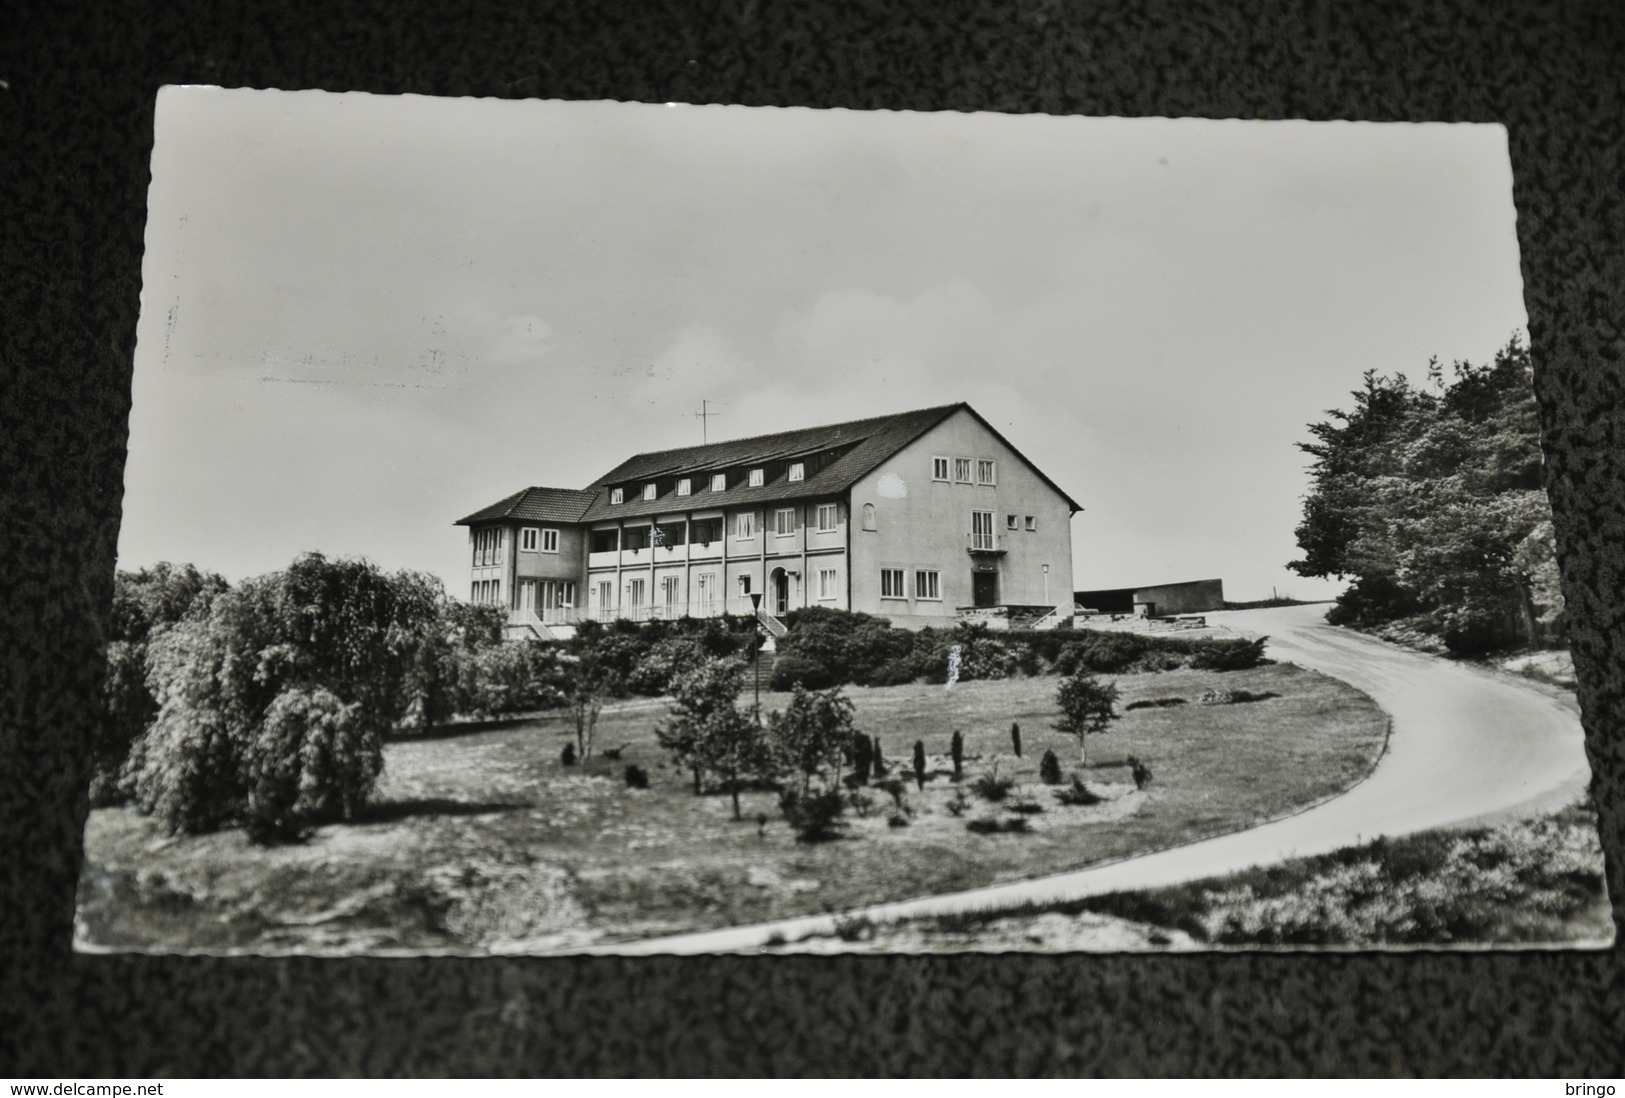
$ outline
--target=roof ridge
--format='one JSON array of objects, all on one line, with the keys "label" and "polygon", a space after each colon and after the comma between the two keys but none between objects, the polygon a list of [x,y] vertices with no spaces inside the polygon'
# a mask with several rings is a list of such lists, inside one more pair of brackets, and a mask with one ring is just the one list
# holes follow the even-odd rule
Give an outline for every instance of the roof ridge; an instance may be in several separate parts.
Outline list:
[{"label": "roof ridge", "polygon": [[705,443],[634,453],[619,464],[623,465],[636,458],[678,453],[689,450],[701,450],[715,446],[754,441],[806,431],[826,430],[933,412],[945,411],[968,405],[964,400],[947,404],[864,417],[834,423],[818,424],[721,440],[717,443]]}]

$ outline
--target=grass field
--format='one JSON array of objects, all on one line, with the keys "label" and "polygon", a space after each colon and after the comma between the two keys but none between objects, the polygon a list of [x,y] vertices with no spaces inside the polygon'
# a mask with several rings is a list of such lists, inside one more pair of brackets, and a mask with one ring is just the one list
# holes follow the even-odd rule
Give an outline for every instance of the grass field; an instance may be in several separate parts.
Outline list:
[{"label": "grass field", "polygon": [[[1053,746],[1067,772],[1078,771],[1076,742],[1053,731],[1055,678],[852,689],[860,729],[878,735],[896,776],[907,778],[908,827],[888,824],[891,796],[872,790],[869,814],[853,814],[846,839],[812,846],[796,842],[768,789],[744,795],[745,822],[735,823],[727,796],[693,796],[688,775],[668,765],[652,737],[663,702],[626,702],[604,711],[598,745],[624,748],[624,761],[564,768],[558,754],[571,734],[563,714],[504,726],[456,730],[387,745],[385,775],[365,820],[325,827],[302,846],[254,847],[238,831],[170,839],[133,810],[98,809],[87,824],[78,932],[85,947],[258,952],[529,951],[690,930],[911,897],[1048,874],[1242,828],[1331,796],[1365,776],[1384,746],[1388,719],[1367,697],[1340,683],[1287,664],[1225,674],[1189,671],[1120,676],[1122,703],[1182,696],[1190,705],[1131,710],[1091,744],[1085,778],[1103,801],[1087,808],[1060,805],[1036,777],[1041,754]],[[955,727],[966,735],[966,783],[993,767],[1020,783],[1009,799],[995,806],[971,795],[969,811],[955,817],[947,747]],[[982,817],[1012,818],[1021,802],[1036,804],[1025,833],[977,835],[965,825]],[[1246,704],[1196,705],[1201,691],[1216,686],[1279,696]],[[924,739],[932,771],[924,790],[916,791],[908,764],[915,739]],[[1135,790],[1123,758],[1141,758],[1155,774],[1145,791]],[[621,777],[628,761],[650,772],[650,789],[629,790]],[[1023,728],[1024,756],[1011,755],[1010,722]],[[763,695],[764,708],[783,706],[784,695]]]}]

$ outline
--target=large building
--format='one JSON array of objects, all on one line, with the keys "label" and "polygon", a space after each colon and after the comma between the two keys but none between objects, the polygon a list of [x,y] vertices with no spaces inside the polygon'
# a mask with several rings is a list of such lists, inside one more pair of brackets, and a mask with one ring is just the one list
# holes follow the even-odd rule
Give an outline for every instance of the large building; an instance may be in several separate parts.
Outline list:
[{"label": "large building", "polygon": [[527,488],[456,521],[470,530],[472,601],[506,607],[513,633],[552,636],[579,620],[752,614],[759,594],[762,614],[778,620],[793,609],[815,606],[865,611],[907,626],[942,625],[967,617],[1051,625],[1072,613],[1071,517],[1081,507],[966,403],[959,404],[630,457],[585,489]]}]

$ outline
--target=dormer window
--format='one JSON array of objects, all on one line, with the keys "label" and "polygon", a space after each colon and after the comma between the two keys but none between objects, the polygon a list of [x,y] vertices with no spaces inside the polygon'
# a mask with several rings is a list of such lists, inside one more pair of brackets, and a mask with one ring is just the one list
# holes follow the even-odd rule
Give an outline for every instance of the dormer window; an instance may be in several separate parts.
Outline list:
[{"label": "dormer window", "polygon": [[765,478],[763,468],[754,468],[749,471],[748,478],[748,484],[752,487],[758,487],[763,485]]},{"label": "dormer window", "polygon": [[718,492],[726,490],[727,486],[727,475],[724,473],[717,473],[712,475],[711,484],[711,491]]},{"label": "dormer window", "polygon": [[787,480],[792,481],[803,481],[805,477],[805,467],[803,462],[796,462],[789,465]]},{"label": "dormer window", "polygon": [[647,501],[651,501],[657,498],[657,487],[656,483],[651,482],[644,485],[642,498]]},{"label": "dormer window", "polygon": [[692,482],[690,478],[682,478],[677,482],[676,495],[681,496],[687,496],[691,494]]},{"label": "dormer window", "polygon": [[623,503],[624,497],[624,488],[611,488],[610,495],[610,503],[614,505]]}]

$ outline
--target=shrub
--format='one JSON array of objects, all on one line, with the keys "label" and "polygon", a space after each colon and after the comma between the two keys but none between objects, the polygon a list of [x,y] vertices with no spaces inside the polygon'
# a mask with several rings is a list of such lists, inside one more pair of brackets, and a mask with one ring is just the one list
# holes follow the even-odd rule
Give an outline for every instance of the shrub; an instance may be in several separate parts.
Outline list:
[{"label": "shrub", "polygon": [[1042,805],[1035,801],[1025,799],[1008,804],[1008,810],[1019,815],[1034,815],[1043,813],[1045,809]]},{"label": "shrub", "polygon": [[566,743],[561,753],[561,764],[566,767],[574,766],[577,761],[577,755],[574,743]]},{"label": "shrub", "polygon": [[1012,722],[1010,732],[1013,750],[1014,755],[1018,758],[1022,758],[1022,744],[1020,727],[1018,722]]},{"label": "shrub", "polygon": [[1198,697],[1198,703],[1204,705],[1220,705],[1229,704],[1235,701],[1235,694],[1231,691],[1219,688],[1210,688],[1203,691]]},{"label": "shrub", "polygon": [[963,779],[964,743],[962,733],[957,729],[952,732],[950,749],[953,767],[953,781],[957,783]]},{"label": "shrub", "polygon": [[1056,798],[1058,802],[1065,805],[1087,807],[1102,804],[1104,799],[1090,790],[1080,777],[1075,775],[1069,787],[1056,793]]},{"label": "shrub", "polygon": [[835,678],[828,666],[817,658],[791,654],[778,656],[775,660],[770,682],[771,688],[776,691],[787,691],[798,687],[810,690],[823,690],[835,684]]},{"label": "shrub", "polygon": [[1252,640],[1239,638],[1210,640],[1201,645],[1192,656],[1190,666],[1199,670],[1229,671],[1249,669],[1262,663],[1267,637],[1260,637]]},{"label": "shrub", "polygon": [[913,750],[913,766],[917,788],[922,791],[926,781],[926,754],[923,740],[916,740]]},{"label": "shrub", "polygon": [[1043,783],[1049,785],[1059,785],[1063,780],[1061,768],[1058,758],[1053,750],[1047,749],[1042,757],[1040,767],[1040,778]]},{"label": "shrub", "polygon": [[1152,779],[1152,771],[1140,760],[1131,754],[1126,760],[1130,767],[1133,779],[1137,789],[1143,790]]},{"label": "shrub", "polygon": [[946,804],[947,811],[956,818],[963,816],[970,806],[970,801],[963,786],[955,787],[953,799],[952,797]]},{"label": "shrub", "polygon": [[874,756],[874,743],[866,734],[858,733],[853,738],[852,745],[854,776],[857,784],[867,784],[873,770]]},{"label": "shrub", "polygon": [[880,740],[877,735],[870,737],[872,752],[872,765],[874,777],[883,777],[890,772],[890,768],[885,758]]},{"label": "shrub", "polygon": [[847,805],[859,818],[868,818],[873,815],[876,807],[874,799],[867,794],[859,790],[852,790],[846,796]]},{"label": "shrub", "polygon": [[917,661],[912,658],[890,660],[875,668],[866,678],[866,685],[875,686],[891,686],[904,685],[918,681],[924,675]]},{"label": "shrub", "polygon": [[459,708],[462,713],[472,716],[487,716],[554,708],[565,703],[565,673],[558,644],[540,641],[496,642],[461,653]]},{"label": "shrub", "polygon": [[973,792],[990,802],[999,802],[1005,800],[1017,784],[1015,778],[998,775],[998,765],[996,760],[991,769],[977,777],[972,784]]},{"label": "shrub", "polygon": [[876,784],[875,788],[890,795],[896,807],[902,808],[905,803],[905,787],[902,781],[895,779],[889,779]]},{"label": "shrub", "polygon": [[676,679],[692,671],[712,656],[696,636],[669,636],[650,644],[627,675],[627,688],[634,693],[647,696],[659,696],[669,694]]},{"label": "shrub", "polygon": [[640,767],[634,764],[626,767],[624,773],[624,778],[626,786],[633,789],[647,789],[649,785],[649,778],[646,772]]},{"label": "shrub", "polygon": [[801,793],[809,792],[814,777],[824,773],[829,786],[838,781],[843,757],[852,752],[857,734],[853,727],[854,705],[839,689],[815,693],[798,685],[793,688],[791,698],[785,710],[771,713],[768,724],[771,749],[781,770],[801,776]]},{"label": "shrub", "polygon": [[1024,816],[1015,816],[1005,818],[983,817],[967,821],[966,828],[976,834],[1025,833],[1030,830],[1029,820]]},{"label": "shrub", "polygon": [[909,826],[911,822],[910,816],[908,812],[901,808],[894,808],[888,813],[887,820],[888,826],[892,828],[900,828]]},{"label": "shrub", "polygon": [[244,758],[247,790],[247,822],[250,838],[260,842],[301,840],[314,824],[328,820],[352,818],[370,795],[383,766],[382,745],[377,730],[359,719],[357,703],[346,704],[327,689],[292,688],[280,694],[268,709],[260,733],[250,742]]},{"label": "shrub", "polygon": [[833,840],[843,833],[845,825],[842,815],[845,808],[844,799],[839,791],[828,791],[802,796],[798,791],[791,789],[780,793],[780,809],[801,842],[814,843]]},{"label": "shrub", "polygon": [[1165,708],[1186,705],[1187,699],[1180,697],[1167,697],[1154,699],[1143,699],[1128,704],[1124,707],[1125,711],[1130,711],[1151,708]]}]

